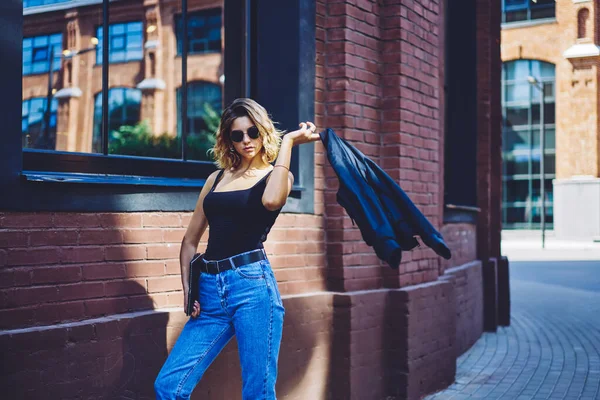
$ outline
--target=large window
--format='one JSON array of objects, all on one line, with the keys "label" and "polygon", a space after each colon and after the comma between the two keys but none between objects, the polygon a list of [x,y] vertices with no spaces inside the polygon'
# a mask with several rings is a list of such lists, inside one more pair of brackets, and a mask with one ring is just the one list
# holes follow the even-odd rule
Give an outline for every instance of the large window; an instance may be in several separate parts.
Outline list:
[{"label": "large window", "polygon": [[[109,153],[113,153],[121,154],[119,145],[114,141],[121,139],[121,136],[128,133],[127,130],[137,125],[140,121],[141,91],[137,89],[125,88],[111,88],[109,91],[109,117],[108,121],[109,139]],[[102,117],[102,93],[98,93],[95,98],[94,113],[94,123],[93,144],[92,151],[98,153],[102,153],[102,131],[101,127]]]},{"label": "large window", "polygon": [[[545,131],[544,184],[546,208],[546,221],[552,226],[553,218],[553,191],[552,180],[555,176],[555,84],[555,68],[553,64],[532,60],[520,60],[504,63],[502,75],[503,133],[503,225],[508,228],[537,228],[541,222],[540,183],[540,160],[541,156],[540,141],[540,126],[543,122]],[[540,121],[540,91],[527,80],[531,75],[544,87],[544,121]]]},{"label": "large window", "polygon": [[[221,31],[222,25],[221,8],[214,9],[199,11],[188,14],[188,26],[189,48],[189,54],[197,54],[211,52],[221,52]],[[178,54],[181,54],[183,49],[182,42],[183,35],[182,28],[182,21],[181,16],[178,16],[176,25],[177,43],[177,48]]]},{"label": "large window", "polygon": [[[56,140],[56,114],[58,106],[58,102],[55,98],[51,103],[50,111],[46,108],[48,103],[46,97],[36,97],[22,101],[22,144],[23,148],[52,149]],[[50,113],[47,125],[46,123],[45,116],[48,111]]]},{"label": "large window", "polygon": [[[25,11],[21,2],[5,2],[0,21],[3,72],[0,77],[6,104],[0,110],[5,135],[0,151],[0,190],[12,194],[0,198],[0,206],[5,209],[68,211],[94,211],[193,210],[198,190],[216,167],[205,151],[214,141],[215,123],[223,106],[240,97],[251,97],[264,106],[284,130],[295,129],[299,121],[314,120],[315,72],[315,0],[270,1],[245,3],[235,0],[218,0],[207,10],[197,10],[195,2],[141,2],[104,0],[84,1],[67,1],[51,6],[48,0],[27,0]],[[285,211],[312,212],[314,203],[313,181],[314,146],[305,145],[293,148],[291,169],[297,178]],[[51,101],[49,124],[44,118],[44,101]],[[286,63],[273,62],[273,53]],[[17,102],[28,99],[20,109]],[[189,56],[210,52],[209,56]]]},{"label": "large window", "polygon": [[503,0],[503,22],[512,22],[550,18],[555,18],[555,0]]},{"label": "large window", "polygon": [[[143,59],[143,22],[130,22],[109,25],[109,61],[112,63],[134,61]],[[102,57],[103,33],[102,27],[98,27],[97,32],[98,44],[96,56],[97,64],[103,63]]]},{"label": "large window", "polygon": [[49,71],[49,66],[52,58],[53,64],[53,70],[59,70],[61,62],[60,57],[62,50],[62,34],[58,33],[55,34],[31,37],[27,37],[23,39],[23,75],[45,73]]}]

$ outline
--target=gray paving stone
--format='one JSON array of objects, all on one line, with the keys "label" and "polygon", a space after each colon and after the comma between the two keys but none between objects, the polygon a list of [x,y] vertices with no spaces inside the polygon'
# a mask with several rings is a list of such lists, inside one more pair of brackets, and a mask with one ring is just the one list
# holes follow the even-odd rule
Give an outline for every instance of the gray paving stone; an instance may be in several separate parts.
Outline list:
[{"label": "gray paving stone", "polygon": [[[600,273],[600,260],[588,265],[554,264],[546,266],[554,271],[555,279],[549,279],[545,266],[529,263],[511,263],[511,303],[512,311],[511,326],[499,328],[496,333],[484,333],[478,342],[457,359],[456,382],[447,390],[425,398],[425,400],[440,399],[458,400],[467,398],[509,400],[565,399],[600,400],[600,306],[600,286],[588,284],[599,281],[593,276]],[[567,276],[573,270],[577,271],[576,276]]]}]

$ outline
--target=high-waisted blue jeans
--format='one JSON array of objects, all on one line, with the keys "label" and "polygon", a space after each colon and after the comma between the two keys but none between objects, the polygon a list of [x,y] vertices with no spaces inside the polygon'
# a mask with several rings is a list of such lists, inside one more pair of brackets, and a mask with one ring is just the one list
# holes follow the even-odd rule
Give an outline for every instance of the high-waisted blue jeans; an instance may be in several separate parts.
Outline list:
[{"label": "high-waisted blue jeans", "polygon": [[202,273],[199,279],[200,288],[199,292],[200,314],[197,318],[189,318],[154,383],[157,399],[189,399],[193,390],[211,363],[235,334],[237,339],[242,375],[242,395],[244,400],[276,399],[275,388],[277,373],[277,364],[283,325],[284,309],[275,278],[268,260],[263,260],[225,271],[215,275]]}]

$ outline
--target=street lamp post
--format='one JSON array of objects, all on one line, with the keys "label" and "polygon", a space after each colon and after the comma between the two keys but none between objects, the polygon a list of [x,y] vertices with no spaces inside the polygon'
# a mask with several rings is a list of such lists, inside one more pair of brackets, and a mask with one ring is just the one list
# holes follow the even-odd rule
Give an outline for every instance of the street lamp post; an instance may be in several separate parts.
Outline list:
[{"label": "street lamp post", "polygon": [[51,107],[53,84],[53,66],[55,58],[55,45],[50,45],[49,64],[48,74],[47,95],[47,102],[45,111],[44,116],[44,128],[43,135],[42,148],[47,149],[49,144],[50,128]]},{"label": "street lamp post", "polygon": [[544,117],[545,95],[545,82],[541,82],[532,76],[528,76],[528,82],[533,86],[537,88],[540,94],[540,148],[540,192],[541,214],[540,218],[541,226],[541,232],[542,248],[545,248],[545,167],[544,163],[545,153],[545,121]]}]

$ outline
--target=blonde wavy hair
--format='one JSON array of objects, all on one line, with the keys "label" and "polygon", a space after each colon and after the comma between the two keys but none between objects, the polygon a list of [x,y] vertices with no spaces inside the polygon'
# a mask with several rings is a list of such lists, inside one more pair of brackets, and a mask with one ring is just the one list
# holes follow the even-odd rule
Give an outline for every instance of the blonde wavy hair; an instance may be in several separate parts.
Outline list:
[{"label": "blonde wavy hair", "polygon": [[264,162],[269,163],[275,160],[278,154],[282,135],[286,132],[275,129],[275,124],[271,119],[264,107],[263,107],[255,101],[249,98],[239,98],[235,100],[223,111],[216,135],[216,142],[214,146],[210,151],[218,167],[225,169],[237,168],[241,162],[241,156],[236,152],[230,137],[231,127],[235,119],[242,117],[248,117],[254,124],[258,128],[262,142],[261,155]]}]

